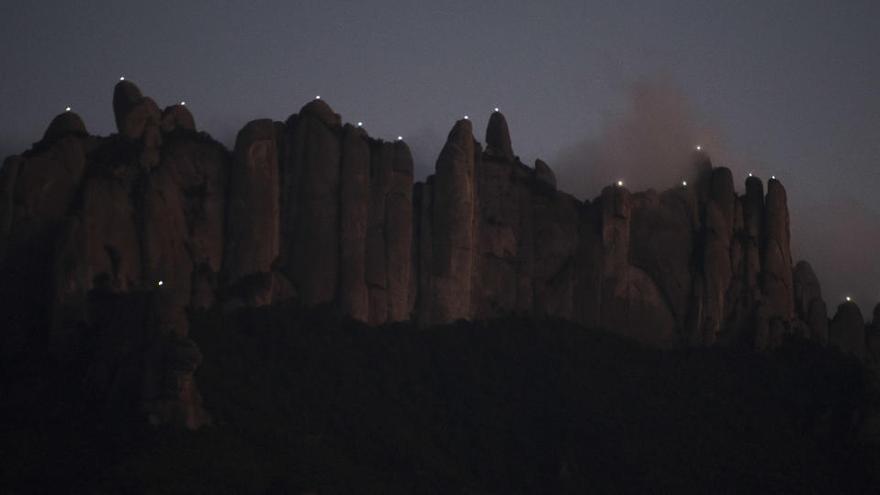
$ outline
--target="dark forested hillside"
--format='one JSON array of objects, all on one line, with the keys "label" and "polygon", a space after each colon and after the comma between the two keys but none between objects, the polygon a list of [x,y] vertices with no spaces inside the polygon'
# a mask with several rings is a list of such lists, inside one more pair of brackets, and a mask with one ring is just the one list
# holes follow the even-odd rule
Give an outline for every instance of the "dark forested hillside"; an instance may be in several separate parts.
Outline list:
[{"label": "dark forested hillside", "polygon": [[89,403],[73,368],[54,368],[37,356],[5,379],[2,406],[2,484],[8,492],[281,493],[582,493],[588,491],[816,492],[859,491],[869,486],[869,450],[860,447],[856,437],[857,416],[870,399],[864,368],[856,360],[811,342],[790,340],[770,354],[729,348],[665,351],[649,348],[614,335],[558,321],[510,319],[457,324],[418,330],[404,324],[372,328],[317,310],[305,312],[290,305],[241,310],[228,316],[216,311],[192,316],[191,336],[209,356],[196,375],[214,424],[195,432],[111,421],[135,415],[106,414],[106,404]]}]

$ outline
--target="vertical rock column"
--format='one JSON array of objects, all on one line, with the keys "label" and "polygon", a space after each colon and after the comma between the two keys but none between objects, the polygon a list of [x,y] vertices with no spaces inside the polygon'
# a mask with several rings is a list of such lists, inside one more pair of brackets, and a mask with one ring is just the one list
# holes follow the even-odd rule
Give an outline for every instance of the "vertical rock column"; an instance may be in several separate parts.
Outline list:
[{"label": "vertical rock column", "polygon": [[399,140],[395,142],[375,142],[372,149],[370,167],[369,215],[366,242],[366,280],[369,290],[370,323],[379,324],[389,321],[401,321],[409,318],[409,295],[413,229],[412,218],[413,212],[412,189],[413,166],[411,154],[406,144]]},{"label": "vertical rock column", "polygon": [[789,213],[787,207],[786,191],[780,181],[772,178],[768,183],[765,207],[761,283],[767,317],[787,323],[792,319],[794,301],[792,275],[792,264],[790,248]]},{"label": "vertical rock column", "polygon": [[454,126],[436,163],[436,174],[433,181],[431,202],[432,244],[432,262],[431,271],[428,275],[431,279],[429,295],[431,308],[429,315],[422,315],[432,323],[448,322],[471,317],[471,283],[475,236],[474,222],[475,192],[474,184],[475,168],[475,145],[470,120],[459,120]]},{"label": "vertical rock column", "polygon": [[269,272],[280,251],[279,214],[279,173],[275,125],[272,121],[264,119],[250,122],[237,135],[230,175],[227,211],[225,254],[223,262],[225,279],[231,283],[249,275]]},{"label": "vertical rock column", "polygon": [[284,270],[296,287],[301,301],[306,306],[332,302],[336,298],[339,275],[339,197],[341,154],[340,119],[323,100],[315,100],[303,107],[296,119],[292,119],[288,125],[289,154],[282,170],[282,210],[281,214],[284,258]]},{"label": "vertical rock column", "polygon": [[764,190],[762,181],[756,177],[750,176],[745,181],[746,190],[745,195],[738,199],[742,205],[744,229],[741,240],[743,257],[742,293],[740,297],[740,307],[748,314],[743,315],[742,326],[739,331],[745,333],[752,329],[755,323],[754,312],[756,305],[761,298],[760,276],[761,270],[761,257],[764,217]]},{"label": "vertical rock column", "polygon": [[800,261],[796,264],[793,273],[794,307],[798,318],[805,323],[808,334],[804,336],[824,344],[828,339],[828,325],[826,304],[822,298],[820,284],[810,264],[805,261]]},{"label": "vertical rock column", "polygon": [[340,277],[339,302],[342,312],[359,321],[369,321],[370,311],[365,271],[366,263],[366,242],[370,195],[370,149],[365,132],[361,129],[347,124],[343,130],[340,194]]},{"label": "vertical rock column", "polygon": [[413,228],[413,202],[412,198],[413,182],[413,159],[408,146],[402,141],[396,141],[394,145],[394,151],[389,188],[385,202],[385,221],[386,243],[385,253],[387,270],[388,310],[387,321],[402,321],[410,318],[409,293],[410,286]]},{"label": "vertical rock column", "polygon": [[731,250],[736,199],[733,188],[732,176],[729,169],[722,167],[712,169],[710,178],[709,199],[705,205],[703,247],[703,318],[701,326],[702,344],[707,345],[713,344],[721,333],[725,318],[725,308],[726,296],[731,280]]},{"label": "vertical rock column", "polygon": [[864,359],[866,354],[866,334],[865,323],[859,307],[855,302],[847,301],[839,305],[836,313],[830,324],[829,333],[829,339],[831,343],[845,353],[851,354],[860,359]]}]

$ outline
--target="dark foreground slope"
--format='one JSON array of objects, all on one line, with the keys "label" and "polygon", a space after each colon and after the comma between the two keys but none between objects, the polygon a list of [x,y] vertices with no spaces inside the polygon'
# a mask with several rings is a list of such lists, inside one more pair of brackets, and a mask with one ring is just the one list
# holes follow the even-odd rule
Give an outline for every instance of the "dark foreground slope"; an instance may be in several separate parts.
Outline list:
[{"label": "dark foreground slope", "polygon": [[405,324],[375,328],[338,320],[318,312],[275,306],[227,315],[208,313],[195,316],[191,332],[209,358],[196,375],[215,425],[196,432],[142,430],[137,426],[99,421],[73,378],[64,384],[44,362],[8,382],[2,406],[3,485],[12,493],[63,489],[72,492],[236,493],[579,493],[585,490],[642,491],[860,491],[868,486],[868,453],[855,442],[854,417],[866,401],[866,382],[861,365],[831,350],[806,342],[790,342],[769,354],[715,348],[696,351],[657,351],[608,334],[554,321],[501,320],[416,330]]}]

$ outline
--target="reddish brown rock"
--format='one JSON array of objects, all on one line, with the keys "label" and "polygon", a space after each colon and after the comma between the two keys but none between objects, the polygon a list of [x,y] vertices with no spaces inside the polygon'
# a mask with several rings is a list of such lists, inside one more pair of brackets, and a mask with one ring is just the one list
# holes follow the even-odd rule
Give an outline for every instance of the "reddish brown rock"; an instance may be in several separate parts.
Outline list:
[{"label": "reddish brown rock", "polygon": [[387,270],[388,315],[386,321],[403,321],[409,319],[409,294],[412,248],[412,227],[413,205],[412,195],[413,175],[413,159],[408,147],[403,141],[397,141],[394,146],[391,175],[385,203],[386,264]]},{"label": "reddish brown rock", "polygon": [[794,301],[790,245],[789,216],[785,189],[777,179],[771,179],[768,183],[768,187],[765,205],[764,228],[762,251],[762,264],[761,283],[763,295],[767,305],[768,315],[787,321],[792,319],[794,311]]},{"label": "reddish brown rock", "polygon": [[794,307],[797,314],[801,319],[806,320],[809,308],[813,300],[817,299],[821,299],[821,290],[818,279],[815,274],[811,266],[807,261],[801,260],[795,266],[793,271]]},{"label": "reddish brown rock", "polygon": [[239,132],[236,141],[233,161],[229,171],[229,191],[226,217],[225,254],[223,261],[224,278],[231,283],[251,274],[270,272],[280,252],[279,220],[280,216],[279,189],[279,171],[275,124],[270,120],[257,120],[249,123]]},{"label": "reddish brown rock", "polygon": [[[475,212],[478,217],[476,252],[474,270],[477,276],[472,279],[473,316],[478,319],[498,317],[514,312],[517,308],[518,269],[526,269],[519,254],[520,248],[518,239],[526,235],[521,228],[521,215],[533,215],[531,208],[532,180],[521,174],[525,167],[487,149],[483,155],[479,168],[475,170],[475,182],[478,207]],[[528,280],[530,291],[532,273],[530,268],[521,274]],[[531,312],[531,300],[528,307]]]},{"label": "reddish brown rock", "polygon": [[111,293],[129,292],[142,286],[142,262],[140,238],[135,225],[135,214],[127,184],[116,178],[98,176],[86,180],[82,192],[82,203],[79,210],[73,214],[66,224],[55,251],[53,282],[52,326],[49,345],[51,353],[60,357],[66,356],[74,344],[76,323],[85,319],[87,297],[94,288]]},{"label": "reddish brown rock", "polygon": [[742,242],[743,260],[742,265],[744,271],[742,281],[744,289],[740,305],[745,308],[753,308],[760,296],[761,253],[764,217],[764,195],[762,182],[757,177],[749,177],[746,181],[746,194],[740,198],[743,214],[743,229]]},{"label": "reddish brown rock", "polygon": [[67,111],[60,114],[54,118],[45,132],[43,138],[43,142],[48,142],[53,141],[68,134],[87,135],[86,126],[79,115],[71,111]]},{"label": "reddish brown rock", "polygon": [[340,276],[339,301],[341,312],[361,321],[369,321],[369,302],[365,271],[366,267],[366,243],[370,196],[370,150],[365,131],[347,124],[343,131],[340,197]]},{"label": "reddish brown rock", "polygon": [[624,272],[629,260],[629,245],[631,204],[629,191],[621,186],[608,186],[603,189],[601,197],[601,220],[604,267],[603,278],[613,278],[618,274]]},{"label": "reddish brown rock", "polygon": [[579,218],[578,201],[566,194],[538,194],[533,195],[534,223],[534,238],[536,239],[533,256],[533,277],[535,313],[540,316],[547,315],[565,319],[574,318],[575,259],[579,237],[578,224]]},{"label": "reddish brown rock", "polygon": [[676,188],[660,194],[649,194],[639,195],[632,213],[630,249],[629,259],[632,264],[641,268],[655,281],[669,304],[680,332],[684,330],[692,296],[692,269],[696,229],[699,221],[696,206],[696,199],[692,190],[688,188]]},{"label": "reddish brown rock", "polygon": [[219,143],[203,138],[193,139],[173,138],[168,140],[163,148],[163,158],[161,166],[169,169],[168,173],[180,195],[187,231],[186,246],[194,265],[215,274],[221,271],[224,252],[225,233],[228,174],[231,167],[229,154]]},{"label": "reddish brown rock", "polygon": [[508,126],[505,117],[500,112],[496,111],[491,114],[487,128],[486,135],[486,154],[493,157],[496,157],[504,161],[510,161],[514,158]]},{"label": "reddish brown rock", "polygon": [[372,324],[381,324],[387,320],[389,304],[388,293],[388,266],[386,224],[387,200],[390,189],[393,173],[394,149],[393,143],[380,141],[373,144],[370,157],[370,184],[366,246],[366,257],[365,280],[368,287],[369,315],[368,321]]},{"label": "reddish brown rock", "polygon": [[127,112],[123,118],[121,126],[119,130],[122,135],[132,139],[143,139],[147,142],[149,147],[154,147],[158,146],[158,133],[161,123],[161,113],[157,104],[150,97],[144,97]]},{"label": "reddish brown rock", "polygon": [[680,338],[676,331],[675,319],[664,296],[650,275],[640,268],[630,264],[631,223],[633,216],[633,198],[627,190],[619,185],[604,188],[601,199],[601,228],[603,272],[601,294],[601,325],[607,329],[659,347],[672,347],[680,344]]},{"label": "reddish brown rock", "polygon": [[[727,236],[732,237],[735,220],[735,215],[736,195],[734,189],[732,174],[728,168],[724,167],[717,167],[712,169],[710,177],[710,187],[709,196],[716,206],[727,229]],[[721,227],[720,222],[715,227]]]},{"label": "reddish brown rock", "polygon": [[128,115],[131,111],[142,99],[143,95],[138,87],[130,81],[120,81],[115,85],[113,97],[113,108],[117,129],[121,132],[125,125],[125,121]]},{"label": "reddish brown rock", "polygon": [[702,268],[704,280],[703,293],[703,317],[701,325],[701,333],[704,345],[710,345],[714,343],[721,333],[725,313],[726,293],[731,281],[732,273],[730,259],[731,236],[732,230],[722,206],[713,198],[705,205],[705,226],[703,252],[703,264]]},{"label": "reddish brown rock", "polygon": [[424,315],[430,323],[439,323],[471,318],[471,281],[475,242],[475,198],[474,177],[477,157],[470,120],[459,120],[452,129],[437,161],[432,193],[432,251],[431,288],[426,296],[430,298],[432,307],[429,315]]},{"label": "reddish brown rock", "polygon": [[196,130],[194,119],[188,108],[182,104],[167,106],[163,111],[161,117],[161,128],[162,132],[168,133],[178,129],[192,131]]},{"label": "reddish brown rock", "polygon": [[282,169],[282,211],[281,216],[282,234],[283,270],[294,284],[303,304],[310,306],[335,301],[339,277],[339,197],[341,154],[339,118],[322,100],[315,100],[303,107],[297,118],[289,121],[285,145],[288,149]]},{"label": "reddish brown rock", "polygon": [[170,166],[160,166],[147,177],[144,190],[141,231],[143,278],[144,284],[151,285],[163,282],[162,291],[174,297],[175,305],[183,307],[188,306],[192,288],[193,262],[187,249],[188,233],[184,211],[183,199]]}]

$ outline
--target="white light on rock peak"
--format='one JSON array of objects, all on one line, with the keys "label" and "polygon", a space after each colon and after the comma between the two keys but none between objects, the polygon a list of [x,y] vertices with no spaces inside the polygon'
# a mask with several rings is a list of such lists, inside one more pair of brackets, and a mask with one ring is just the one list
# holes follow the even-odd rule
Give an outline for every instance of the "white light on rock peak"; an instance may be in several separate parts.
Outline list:
[{"label": "white light on rock peak", "polygon": [[358,123],[357,121],[357,127],[362,127],[363,125],[363,123],[359,121]]},{"label": "white light on rock peak", "polygon": [[771,175],[771,179],[775,180],[776,179],[775,175]]},{"label": "white light on rock peak", "polygon": [[683,187],[687,187],[687,181],[682,181],[682,185]]},{"label": "white light on rock peak", "polygon": [[403,139],[403,137],[402,136],[398,136],[397,139],[398,141],[402,141]]},{"label": "white light on rock peak", "polygon": [[846,302],[851,302],[852,300],[850,296],[846,296],[845,298]]},{"label": "white light on rock peak", "polygon": [[321,96],[320,95],[316,95],[315,98],[316,100],[320,100],[321,98]]},{"label": "white light on rock peak", "polygon": [[123,77],[122,75],[119,79],[120,81],[124,81],[125,79],[124,75]]},{"label": "white light on rock peak", "polygon": [[498,112],[500,111],[498,107],[495,107],[494,110],[494,112]]},{"label": "white light on rock peak", "polygon": [[748,177],[752,177],[753,175],[750,171],[748,174]]},{"label": "white light on rock peak", "polygon": [[621,180],[618,180],[616,184],[618,187],[622,187],[624,184],[625,183]]},{"label": "white light on rock peak", "polygon": [[468,115],[464,115],[464,119],[467,120],[469,120],[469,116]]},{"label": "white light on rock peak", "polygon": [[161,286],[160,287],[164,285],[164,281],[160,280],[157,282],[157,286]]},{"label": "white light on rock peak", "polygon": [[71,106],[70,108],[69,106],[65,108],[66,113],[67,112],[70,112],[71,110]]},{"label": "white light on rock peak", "polygon": [[180,104],[181,106],[185,106],[186,104],[186,102],[185,101],[181,101]]}]

